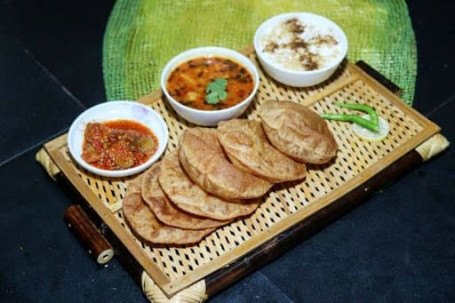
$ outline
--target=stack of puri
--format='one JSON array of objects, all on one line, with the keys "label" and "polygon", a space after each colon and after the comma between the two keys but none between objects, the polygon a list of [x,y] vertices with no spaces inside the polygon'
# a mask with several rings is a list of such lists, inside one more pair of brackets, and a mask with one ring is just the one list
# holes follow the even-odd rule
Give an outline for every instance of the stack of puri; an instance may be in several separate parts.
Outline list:
[{"label": "stack of puri", "polygon": [[237,119],[220,122],[216,128],[188,127],[181,136],[177,150],[166,154],[162,159],[146,171],[129,182],[123,201],[123,211],[127,222],[135,234],[144,241],[149,243],[178,245],[196,243],[217,228],[227,224],[238,218],[245,217],[255,211],[273,184],[304,179],[306,174],[307,164],[325,164],[335,157],[338,146],[325,121],[319,115],[302,105],[291,101],[268,101],[259,108],[260,121]]}]

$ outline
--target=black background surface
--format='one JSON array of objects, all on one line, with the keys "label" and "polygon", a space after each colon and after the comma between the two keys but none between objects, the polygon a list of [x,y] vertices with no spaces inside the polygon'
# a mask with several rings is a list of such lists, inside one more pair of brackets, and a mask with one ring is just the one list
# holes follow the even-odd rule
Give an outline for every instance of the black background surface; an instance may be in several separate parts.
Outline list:
[{"label": "black background surface", "polygon": [[[63,191],[34,160],[34,156],[43,143],[66,131],[74,118],[86,108],[105,99],[102,71],[102,44],[106,22],[114,1],[95,1],[83,0],[72,2],[49,0],[45,1],[5,0],[0,3],[0,233],[0,302],[146,302],[142,292],[115,258],[105,266],[97,265],[63,223],[62,214],[71,201]],[[419,167],[376,194],[369,200],[275,260],[212,298],[212,302],[448,302],[455,299],[455,161],[452,147],[446,152]],[[455,79],[454,43],[455,39],[454,6],[452,1],[407,1],[418,45],[418,73],[414,107],[442,127],[444,136],[454,143]]]}]

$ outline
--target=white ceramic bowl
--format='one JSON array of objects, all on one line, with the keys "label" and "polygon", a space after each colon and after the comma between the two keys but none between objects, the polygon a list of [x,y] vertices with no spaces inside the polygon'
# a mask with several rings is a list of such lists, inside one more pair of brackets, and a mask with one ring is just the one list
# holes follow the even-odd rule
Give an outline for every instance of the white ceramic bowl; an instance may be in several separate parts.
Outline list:
[{"label": "white ceramic bowl", "polygon": [[[75,161],[84,168],[92,173],[108,177],[123,177],[139,173],[147,168],[160,158],[166,147],[168,140],[168,130],[165,122],[159,114],[149,107],[137,102],[131,101],[111,101],[96,105],[86,110],[77,117],[72,124],[69,130],[67,143],[70,152]],[[129,169],[119,170],[106,170],[95,167],[84,161],[81,156],[85,130],[86,126],[89,122],[99,122],[121,119],[132,120],[138,122],[152,130],[158,140],[158,149],[147,161],[140,165]]]},{"label": "white ceramic bowl", "polygon": [[[346,35],[340,27],[332,21],[322,16],[314,14],[302,12],[296,12],[277,15],[267,20],[258,27],[254,37],[254,46],[259,60],[264,70],[273,78],[279,82],[290,86],[299,87],[306,87],[318,84],[329,78],[335,71],[346,55],[348,48],[348,43]],[[297,18],[304,21],[307,25],[313,24],[315,29],[321,33],[330,30],[330,35],[339,42],[337,55],[330,59],[330,63],[324,65],[318,69],[308,71],[291,69],[271,60],[263,51],[264,47],[261,41],[263,36],[268,34],[281,23],[292,18]],[[311,34],[306,26],[305,31],[302,35],[306,35]]]},{"label": "white ceramic bowl", "polygon": [[[181,53],[170,60],[162,71],[161,80],[161,86],[166,98],[174,110],[183,118],[192,123],[203,126],[215,126],[220,121],[232,119],[241,115],[247,108],[256,94],[259,83],[259,77],[258,72],[255,66],[247,57],[236,51],[230,49],[219,47],[202,47],[198,48],[190,49]],[[171,72],[180,64],[192,58],[201,57],[204,56],[218,56],[230,59],[239,63],[249,70],[253,78],[254,84],[253,91],[241,102],[231,107],[224,109],[211,111],[209,110],[200,110],[189,107],[182,104],[173,98],[166,89],[166,82]]]}]

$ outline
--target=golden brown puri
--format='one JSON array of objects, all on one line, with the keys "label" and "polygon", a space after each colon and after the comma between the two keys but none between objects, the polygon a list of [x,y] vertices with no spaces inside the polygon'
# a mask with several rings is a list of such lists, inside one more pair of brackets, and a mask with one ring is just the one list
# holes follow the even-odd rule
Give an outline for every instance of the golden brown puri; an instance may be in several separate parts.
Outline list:
[{"label": "golden brown puri", "polygon": [[158,244],[190,244],[198,242],[205,236],[215,229],[187,230],[181,229],[165,225],[159,222],[151,210],[147,207],[142,198],[140,189],[141,187],[140,179],[133,179],[129,184],[123,200],[123,213],[127,222],[135,234],[140,238],[145,241]]},{"label": "golden brown puri", "polygon": [[223,221],[215,220],[198,216],[185,212],[173,205],[172,203],[163,191],[158,181],[158,174],[160,170],[160,163],[157,163],[143,173],[142,182],[142,197],[147,205],[152,211],[159,221],[167,225],[185,229],[204,229],[218,227],[229,223],[229,221]]},{"label": "golden brown puri", "polygon": [[296,180],[304,178],[306,174],[306,165],[293,160],[272,146],[268,141],[265,135],[260,122],[243,119],[232,119],[234,120],[224,121],[219,123],[217,132],[218,138],[222,146],[232,163],[240,168],[256,175],[271,182],[275,183]]},{"label": "golden brown puri", "polygon": [[270,182],[246,172],[236,167],[228,161],[218,140],[215,129],[201,128],[187,128],[180,138],[179,147],[179,158],[182,166],[190,178],[204,190],[226,200],[245,199],[250,199],[263,196],[272,186]]},{"label": "golden brown puri", "polygon": [[161,161],[161,168],[158,177],[159,182],[163,190],[174,204],[179,208],[192,214],[218,220],[228,220],[247,215],[253,212],[259,205],[261,199],[255,199],[244,201],[228,202],[206,192],[202,189],[187,176],[180,164],[177,151],[165,155]]},{"label": "golden brown puri", "polygon": [[302,105],[291,101],[269,101],[261,105],[259,112],[263,127],[267,137],[273,146],[294,159],[298,161],[314,164],[322,164],[326,163],[336,156],[338,145],[326,122],[316,113]]}]

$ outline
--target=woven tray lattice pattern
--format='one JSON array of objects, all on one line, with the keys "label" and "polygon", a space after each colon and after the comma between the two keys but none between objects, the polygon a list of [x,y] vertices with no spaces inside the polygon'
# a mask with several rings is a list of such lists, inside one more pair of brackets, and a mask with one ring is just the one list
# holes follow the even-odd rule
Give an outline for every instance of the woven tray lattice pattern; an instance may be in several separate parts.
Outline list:
[{"label": "woven tray lattice pattern", "polygon": [[[210,273],[227,265],[301,220],[342,196],[392,163],[406,152],[414,148],[430,136],[437,132],[438,128],[403,104],[400,99],[363,77],[361,72],[347,62],[328,82],[312,88],[292,89],[276,83],[260,71],[260,85],[256,98],[243,118],[257,119],[257,107],[269,99],[292,100],[310,106],[316,113],[346,111],[332,104],[336,101],[365,103],[375,107],[379,114],[389,122],[390,132],[385,140],[378,142],[364,141],[352,133],[348,123],[331,121],[329,125],[336,137],[340,149],[335,162],[324,166],[309,166],[307,176],[304,180],[278,184],[265,196],[259,209],[250,216],[218,229],[195,246],[158,246],[148,245],[136,239],[124,220],[121,208],[121,204],[128,178],[118,179],[105,178],[93,175],[75,164],[69,155],[65,144],[60,146],[57,152],[64,158],[65,165],[59,164],[65,174],[74,172],[77,179],[72,181],[80,191],[89,192],[94,196],[87,195],[89,203],[102,205],[102,210],[97,205],[97,211],[105,217],[112,216],[114,223],[110,222],[110,226],[120,239],[133,239],[125,244],[157,284],[169,295],[174,293],[202,279]],[[178,116],[157,93],[148,97],[141,98],[143,102],[150,102],[152,108],[161,114],[169,127],[169,140],[167,152],[177,149],[179,137],[186,127],[192,126]],[[250,55],[250,59],[256,62],[254,55]]]},{"label": "woven tray lattice pattern", "polygon": [[108,22],[104,40],[103,67],[106,90],[108,100],[134,100],[159,88],[159,79],[161,71],[170,58],[188,48],[211,45],[220,46],[236,49],[252,44],[255,29],[266,19],[281,12],[304,11],[325,15],[340,25],[346,33],[349,41],[348,59],[352,62],[363,60],[403,89],[403,100],[410,105],[413,101],[416,72],[416,46],[414,34],[405,1],[401,0],[381,1],[367,0],[323,1],[301,0],[237,1],[220,0],[216,1],[161,1],[117,0]]}]

